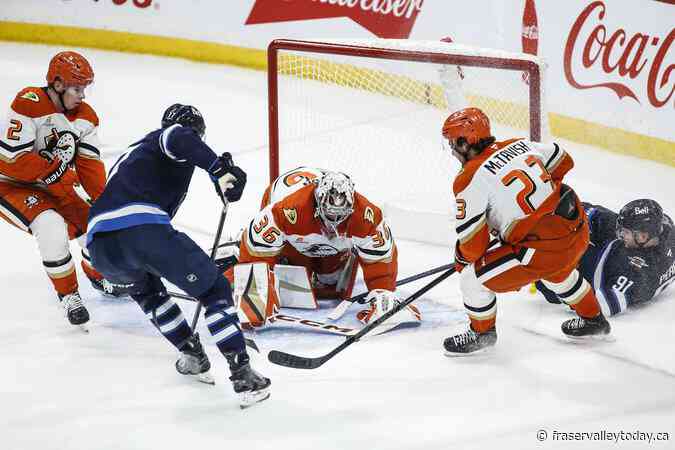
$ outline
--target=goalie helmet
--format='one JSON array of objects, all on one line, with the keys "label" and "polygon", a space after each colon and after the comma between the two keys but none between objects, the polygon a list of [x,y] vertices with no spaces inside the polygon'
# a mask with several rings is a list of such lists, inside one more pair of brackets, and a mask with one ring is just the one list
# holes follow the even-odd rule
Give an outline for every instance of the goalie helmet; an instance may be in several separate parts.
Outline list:
[{"label": "goalie helmet", "polygon": [[203,138],[205,131],[205,123],[202,115],[198,109],[193,106],[176,103],[167,108],[163,115],[161,124],[162,128],[165,128],[175,124],[179,124],[183,126],[191,128],[202,138]]},{"label": "goalie helmet", "polygon": [[451,114],[444,122],[442,130],[442,135],[449,140],[456,140],[460,138],[464,138],[468,144],[473,145],[478,143],[483,139],[491,137],[490,123],[488,118],[479,108],[465,108]]},{"label": "goalie helmet", "polygon": [[92,68],[86,58],[77,52],[68,51],[58,53],[51,59],[46,77],[46,80],[50,86],[55,82],[57,78],[67,85],[88,85],[92,83],[94,79],[94,73]]},{"label": "goalie helmet", "polygon": [[[649,199],[639,199],[630,202],[622,207],[617,218],[616,223],[617,237],[626,242],[626,232],[632,234],[634,241],[641,246],[640,241],[645,243],[654,238],[660,236],[663,230],[663,211],[660,205],[656,201]],[[636,238],[638,233],[647,233],[649,237],[645,240]]]},{"label": "goalie helmet", "polygon": [[346,174],[339,172],[326,172],[318,181],[314,193],[316,204],[316,212],[325,225],[335,232],[338,225],[343,222],[350,216],[353,211],[354,199],[354,185],[350,178]]}]

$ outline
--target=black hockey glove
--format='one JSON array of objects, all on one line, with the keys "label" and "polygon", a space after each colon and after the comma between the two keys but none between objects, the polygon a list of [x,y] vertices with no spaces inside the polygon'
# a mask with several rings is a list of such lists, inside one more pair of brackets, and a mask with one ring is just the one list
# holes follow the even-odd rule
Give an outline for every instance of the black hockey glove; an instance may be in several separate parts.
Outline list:
[{"label": "black hockey glove", "polygon": [[216,159],[209,169],[209,173],[217,191],[223,202],[236,202],[241,198],[246,182],[246,173],[240,168],[234,165],[232,159],[231,154],[226,152]]}]

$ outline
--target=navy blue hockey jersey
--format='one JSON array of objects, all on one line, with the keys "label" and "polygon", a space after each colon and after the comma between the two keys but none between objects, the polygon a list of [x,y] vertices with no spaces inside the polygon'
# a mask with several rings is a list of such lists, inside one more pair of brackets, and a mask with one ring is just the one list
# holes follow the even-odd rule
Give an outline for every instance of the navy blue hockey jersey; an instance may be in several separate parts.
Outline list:
[{"label": "navy blue hockey jersey", "polygon": [[[584,254],[578,268],[583,277],[593,286],[603,313],[607,316],[617,314],[632,306],[651,300],[675,280],[675,228],[670,217],[664,214],[664,225],[658,246],[646,249],[636,248],[626,248],[616,234],[616,222],[617,214],[610,210],[601,206],[584,203],[584,208],[588,217],[591,234],[589,247]],[[537,287],[551,302],[557,299],[554,293],[545,288],[541,283],[537,283]]]},{"label": "navy blue hockey jersey", "polygon": [[107,184],[104,191],[91,208],[89,217],[87,245],[96,233],[123,229],[143,224],[169,224],[185,197],[194,171],[195,166],[208,170],[218,157],[191,128],[176,124],[166,128],[154,131],[130,146],[128,151],[121,156],[110,170]]}]

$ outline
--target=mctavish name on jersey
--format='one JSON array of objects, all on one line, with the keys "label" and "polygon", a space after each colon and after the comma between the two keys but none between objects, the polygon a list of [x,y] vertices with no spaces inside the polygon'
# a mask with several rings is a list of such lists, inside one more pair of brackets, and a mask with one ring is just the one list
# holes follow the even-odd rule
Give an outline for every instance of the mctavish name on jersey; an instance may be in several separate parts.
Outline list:
[{"label": "mctavish name on jersey", "polygon": [[515,143],[500,151],[491,156],[489,160],[482,166],[494,175],[511,160],[518,156],[533,150],[521,141],[516,143]]}]

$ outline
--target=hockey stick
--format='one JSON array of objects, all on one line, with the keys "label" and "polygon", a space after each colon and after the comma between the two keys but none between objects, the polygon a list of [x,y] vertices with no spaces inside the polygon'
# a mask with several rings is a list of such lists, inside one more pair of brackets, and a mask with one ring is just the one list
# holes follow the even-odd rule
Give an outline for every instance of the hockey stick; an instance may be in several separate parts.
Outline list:
[{"label": "hockey stick", "polygon": [[[347,310],[352,304],[361,302],[368,294],[368,291],[345,300],[338,304],[335,308],[327,317],[330,320],[335,321],[342,317]],[[397,281],[395,285],[397,287],[425,278],[448,269],[454,266],[454,263],[449,263],[420,273]]]},{"label": "hockey stick", "polygon": [[348,337],[345,341],[325,355],[317,357],[311,358],[299,356],[275,350],[268,352],[268,360],[275,364],[291,368],[302,369],[314,369],[319,367],[349,346],[361,338],[389,318],[452,275],[455,271],[455,267],[453,266],[436,278],[413,294],[404,301],[399,303],[392,309],[374,321],[366,325],[356,334]]},{"label": "hockey stick", "polygon": [[[225,220],[227,215],[229,204],[227,201],[225,201],[221,213],[216,234],[215,236],[214,243],[211,250],[211,260],[215,260],[217,249],[223,229]],[[197,323],[200,316],[202,305],[199,301],[192,321],[192,331],[196,330]],[[174,296],[172,292],[168,294]],[[177,296],[179,298],[183,298],[178,296]]]}]

